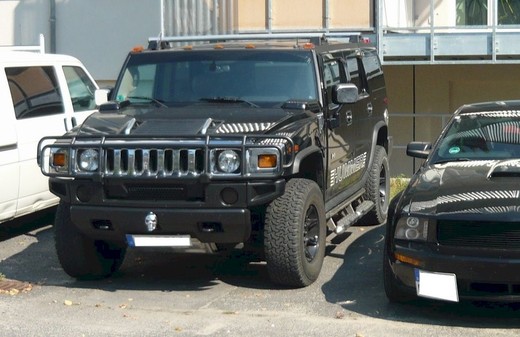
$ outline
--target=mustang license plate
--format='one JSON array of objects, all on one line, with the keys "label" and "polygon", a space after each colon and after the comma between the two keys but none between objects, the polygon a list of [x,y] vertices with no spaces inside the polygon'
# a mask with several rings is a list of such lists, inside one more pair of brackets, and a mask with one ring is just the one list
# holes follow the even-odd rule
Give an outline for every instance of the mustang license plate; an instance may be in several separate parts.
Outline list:
[{"label": "mustang license plate", "polygon": [[429,272],[417,269],[415,269],[416,289],[418,296],[449,301],[458,302],[459,300],[457,287],[456,274],[446,273]]}]

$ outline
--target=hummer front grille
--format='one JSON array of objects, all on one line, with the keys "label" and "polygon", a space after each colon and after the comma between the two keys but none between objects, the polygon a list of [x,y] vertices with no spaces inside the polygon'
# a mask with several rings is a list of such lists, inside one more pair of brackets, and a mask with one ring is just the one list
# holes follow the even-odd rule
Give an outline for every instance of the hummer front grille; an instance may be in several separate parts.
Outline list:
[{"label": "hummer front grille", "polygon": [[107,148],[104,153],[105,159],[105,166],[104,171],[106,176],[124,177],[129,176],[174,176],[178,177],[187,176],[197,176],[204,172],[205,162],[205,153],[204,149],[198,149],[194,148],[190,149],[145,149],[141,148],[137,149],[125,148]]}]

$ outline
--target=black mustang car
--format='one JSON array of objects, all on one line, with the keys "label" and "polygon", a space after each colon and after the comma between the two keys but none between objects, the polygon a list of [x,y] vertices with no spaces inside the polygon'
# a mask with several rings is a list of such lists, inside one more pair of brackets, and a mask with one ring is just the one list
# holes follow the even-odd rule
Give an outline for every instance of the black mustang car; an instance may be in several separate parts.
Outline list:
[{"label": "black mustang car", "polygon": [[455,113],[434,144],[413,142],[407,145],[407,155],[426,159],[406,188],[391,201],[387,222],[384,258],[384,281],[386,295],[391,302],[400,302],[419,297],[423,297],[457,302],[461,299],[509,302],[520,302],[520,100],[481,103],[461,106]]}]

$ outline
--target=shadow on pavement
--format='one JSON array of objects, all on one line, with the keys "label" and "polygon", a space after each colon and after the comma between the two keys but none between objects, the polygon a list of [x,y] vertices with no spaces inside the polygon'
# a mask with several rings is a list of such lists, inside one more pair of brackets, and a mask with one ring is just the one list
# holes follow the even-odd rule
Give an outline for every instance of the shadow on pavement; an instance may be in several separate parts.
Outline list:
[{"label": "shadow on pavement", "polygon": [[[4,274],[7,278],[42,286],[61,286],[73,288],[93,288],[108,291],[115,291],[123,289],[140,290],[176,291],[191,290],[203,290],[222,282],[241,287],[256,289],[275,289],[270,281],[264,264],[255,262],[254,257],[242,254],[234,253],[232,258],[215,254],[201,254],[195,253],[189,254],[177,253],[167,250],[152,249],[148,250],[128,250],[125,260],[120,270],[109,278],[91,281],[79,281],[70,277],[62,270],[55,251],[52,226],[43,227],[49,218],[53,219],[54,214],[50,214],[34,222],[28,221],[5,231],[2,241],[3,250],[2,254],[7,257],[0,259],[0,273]],[[16,253],[10,254],[4,250],[9,249]]]},{"label": "shadow on pavement", "polygon": [[453,303],[421,299],[407,304],[392,304],[388,302],[384,290],[382,264],[385,229],[384,225],[371,228],[365,227],[367,232],[350,244],[343,256],[336,256],[343,259],[343,263],[337,270],[331,280],[323,285],[322,289],[328,302],[340,304],[344,309],[368,316],[386,320],[445,326],[455,326],[485,328],[518,328],[520,324],[520,306],[503,304],[467,302]]},{"label": "shadow on pavement", "polygon": [[0,224],[0,242],[4,241],[23,234],[30,232],[34,230],[42,227],[47,226],[53,223],[56,210],[56,207],[52,207],[42,211],[37,212],[9,221]]}]

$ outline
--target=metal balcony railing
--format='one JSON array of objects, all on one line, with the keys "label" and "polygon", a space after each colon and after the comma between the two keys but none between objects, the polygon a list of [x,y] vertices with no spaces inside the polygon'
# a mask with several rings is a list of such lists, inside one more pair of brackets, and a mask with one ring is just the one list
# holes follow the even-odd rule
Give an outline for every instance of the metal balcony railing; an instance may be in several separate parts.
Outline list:
[{"label": "metal balcony railing", "polygon": [[[406,0],[402,1],[388,0],[378,0],[378,26],[376,35],[380,57],[384,64],[456,64],[520,63],[520,25],[510,25],[500,24],[498,18],[498,0],[490,0],[486,5],[488,25],[456,25],[455,1],[439,0],[424,0],[420,1]],[[423,4],[422,20],[418,19],[422,16],[415,9],[419,2]],[[402,8],[397,8],[397,4],[401,4]]]}]

